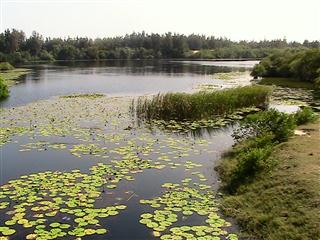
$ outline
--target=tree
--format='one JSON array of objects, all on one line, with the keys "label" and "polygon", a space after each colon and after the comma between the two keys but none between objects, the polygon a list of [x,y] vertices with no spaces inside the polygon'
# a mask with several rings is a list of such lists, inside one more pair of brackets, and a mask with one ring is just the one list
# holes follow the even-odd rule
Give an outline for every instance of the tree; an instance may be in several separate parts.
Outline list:
[{"label": "tree", "polygon": [[42,48],[44,42],[42,36],[38,33],[34,31],[30,37],[30,38],[27,39],[26,43],[26,47],[28,51],[29,51],[32,56],[38,56]]}]

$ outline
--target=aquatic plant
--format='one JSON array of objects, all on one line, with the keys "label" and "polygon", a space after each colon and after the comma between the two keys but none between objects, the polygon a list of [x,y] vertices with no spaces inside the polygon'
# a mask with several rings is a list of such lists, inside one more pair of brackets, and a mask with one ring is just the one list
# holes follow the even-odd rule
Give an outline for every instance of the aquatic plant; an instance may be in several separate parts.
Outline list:
[{"label": "aquatic plant", "polygon": [[106,95],[102,94],[94,93],[89,93],[87,94],[75,94],[63,96],[60,97],[63,98],[87,98],[91,99],[103,97]]},{"label": "aquatic plant", "polygon": [[0,227],[0,235],[7,236],[15,234],[19,225],[24,228],[27,233],[26,239],[55,239],[61,237],[69,236],[82,237],[87,235],[100,234],[104,234],[108,231],[99,225],[99,219],[117,215],[119,211],[125,209],[126,205],[115,205],[98,208],[94,207],[95,200],[102,194],[101,190],[108,182],[105,177],[113,172],[108,165],[101,165],[93,166],[91,174],[85,174],[76,169],[71,172],[47,172],[32,174],[28,176],[21,176],[20,179],[12,180],[0,187],[0,210],[11,209],[4,216],[5,226]]},{"label": "aquatic plant", "polygon": [[199,92],[191,94],[185,93],[173,93],[159,94],[150,98],[140,97],[136,102],[134,108],[138,117],[144,119],[148,119],[181,120],[179,121],[188,120],[197,120],[214,118],[218,116],[229,114],[241,108],[250,107],[265,107],[268,101],[268,98],[271,91],[270,87],[253,85],[253,86],[240,87],[232,89],[210,92]]},{"label": "aquatic plant", "polygon": [[[189,186],[191,179],[184,179],[181,184],[179,183],[166,183],[161,186],[166,189],[166,190],[162,196],[149,200],[142,199],[139,203],[148,205],[156,210],[141,214],[140,223],[153,230],[153,235],[163,240],[170,239],[180,239],[184,238],[189,239],[193,239],[202,237],[204,239],[220,239],[219,236],[224,236],[228,239],[238,239],[235,234],[230,234],[225,230],[232,225],[223,219],[217,214],[218,210],[218,205],[212,191],[208,190],[210,186],[194,183],[194,185],[200,185],[200,190]],[[180,226],[176,224],[181,217],[185,222],[190,216],[194,215],[205,217],[203,225],[184,225]]]}]

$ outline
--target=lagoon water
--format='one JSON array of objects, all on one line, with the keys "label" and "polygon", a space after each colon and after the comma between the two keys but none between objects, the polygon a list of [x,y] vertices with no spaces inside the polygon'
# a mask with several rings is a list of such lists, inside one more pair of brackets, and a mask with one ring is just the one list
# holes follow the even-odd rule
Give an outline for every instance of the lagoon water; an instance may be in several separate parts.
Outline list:
[{"label": "lagoon water", "polygon": [[89,62],[75,62],[71,63],[65,62],[57,64],[45,64],[27,65],[21,67],[31,68],[31,72],[22,78],[19,83],[10,88],[10,97],[5,100],[0,102],[0,107],[12,107],[25,104],[39,100],[47,99],[54,96],[71,94],[76,93],[103,93],[109,96],[133,96],[158,93],[163,92],[191,91],[200,84],[219,84],[224,82],[211,76],[215,73],[235,71],[243,71],[250,68],[258,62],[254,61],[154,61],[104,61],[95,63]]},{"label": "lagoon water", "polygon": [[[1,159],[0,185],[4,185],[12,180],[21,178],[19,183],[26,181],[33,174],[50,171],[49,176],[58,172],[59,176],[78,168],[83,173],[91,174],[90,168],[100,163],[105,164],[117,170],[117,162],[132,160],[134,166],[130,166],[131,162],[127,162],[121,169],[129,172],[124,175],[135,180],[129,181],[124,177],[116,184],[116,188],[103,190],[95,202],[96,208],[121,204],[127,206],[118,215],[99,220],[100,227],[108,229],[107,235],[96,235],[85,236],[80,239],[102,239],[129,240],[159,239],[152,235],[152,230],[139,222],[141,214],[155,210],[148,205],[140,204],[140,199],[154,199],[164,194],[165,190],[161,185],[165,183],[180,183],[187,178],[191,180],[189,187],[193,189],[201,188],[201,184],[206,184],[214,195],[219,184],[217,174],[213,168],[222,153],[232,146],[232,126],[210,131],[202,131],[196,135],[188,134],[179,134],[144,125],[136,126],[128,113],[130,97],[122,98],[108,98],[104,97],[95,99],[76,98],[72,99],[56,98],[54,96],[78,93],[103,93],[109,96],[132,96],[175,91],[191,91],[199,84],[207,83],[214,84],[223,84],[222,80],[214,79],[213,73],[246,70],[255,63],[246,64],[235,62],[171,62],[167,61],[155,62],[137,61],[133,62],[112,62],[94,63],[82,62],[70,64],[25,66],[32,69],[18,84],[12,87],[10,97],[1,103],[2,109],[0,121],[2,129],[10,129],[1,132]],[[190,218],[177,213],[179,220],[170,227],[188,225],[207,225],[204,217],[194,213]],[[67,214],[59,213],[53,217],[47,217],[45,225],[54,222],[69,224],[75,229],[74,217],[61,218]],[[24,239],[34,228],[24,228],[16,224],[10,228],[17,230],[10,239]],[[13,216],[5,214],[9,209],[0,210],[0,227]],[[148,161],[159,168],[140,168],[139,160]],[[27,207],[25,218],[35,220],[33,210]],[[222,227],[230,233],[237,233],[236,226]],[[56,239],[75,239],[72,235]],[[67,208],[62,202],[60,208]],[[220,239],[228,239],[225,234]],[[217,213],[224,218],[217,208]]]}]

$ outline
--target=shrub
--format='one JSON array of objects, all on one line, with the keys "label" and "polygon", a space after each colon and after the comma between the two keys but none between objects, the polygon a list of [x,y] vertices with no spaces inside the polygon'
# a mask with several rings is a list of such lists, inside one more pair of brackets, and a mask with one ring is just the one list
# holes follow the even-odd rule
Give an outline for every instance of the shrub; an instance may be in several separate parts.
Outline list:
[{"label": "shrub", "polygon": [[2,99],[8,97],[9,93],[8,87],[2,78],[0,76],[0,99]]},{"label": "shrub", "polygon": [[299,80],[314,83],[316,83],[318,78],[320,77],[320,49],[287,49],[283,50],[280,50],[272,54],[265,58],[257,65],[253,69],[251,74],[255,77],[289,77],[299,79]]},{"label": "shrub", "polygon": [[2,71],[13,70],[14,68],[10,63],[6,62],[1,62],[0,65],[0,71]]},{"label": "shrub", "polygon": [[295,126],[295,121],[294,116],[272,109],[270,110],[261,112],[247,116],[241,124],[238,130],[234,134],[234,138],[238,141],[249,138],[254,137],[268,133],[272,133],[274,136],[274,141],[280,141],[278,142],[286,141],[293,133]]},{"label": "shrub", "polygon": [[231,192],[235,192],[238,188],[242,184],[249,181],[254,177],[261,171],[264,171],[268,169],[271,169],[274,163],[269,157],[272,151],[272,145],[267,144],[265,146],[257,148],[252,148],[245,150],[238,154],[237,159],[237,164],[231,174],[229,181],[227,185],[227,189]]},{"label": "shrub", "polygon": [[316,115],[310,107],[305,107],[294,114],[294,117],[297,125],[300,125],[305,124],[309,122],[313,122],[317,117]]}]

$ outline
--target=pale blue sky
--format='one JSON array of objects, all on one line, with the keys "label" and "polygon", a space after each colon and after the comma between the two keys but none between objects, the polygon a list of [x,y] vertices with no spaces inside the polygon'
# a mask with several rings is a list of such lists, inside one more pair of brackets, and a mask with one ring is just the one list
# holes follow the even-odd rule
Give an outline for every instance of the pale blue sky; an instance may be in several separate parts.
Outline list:
[{"label": "pale blue sky", "polygon": [[163,33],[169,31],[187,34],[194,33],[227,37],[236,40],[242,39],[253,40],[281,38],[285,37],[289,40],[303,41],[304,39],[315,40],[320,40],[320,0],[197,0],[0,0],[1,12],[1,31],[7,28],[14,28],[25,31],[29,35],[34,29],[45,36],[55,37],[80,36],[96,37],[113,36],[140,31]]}]

